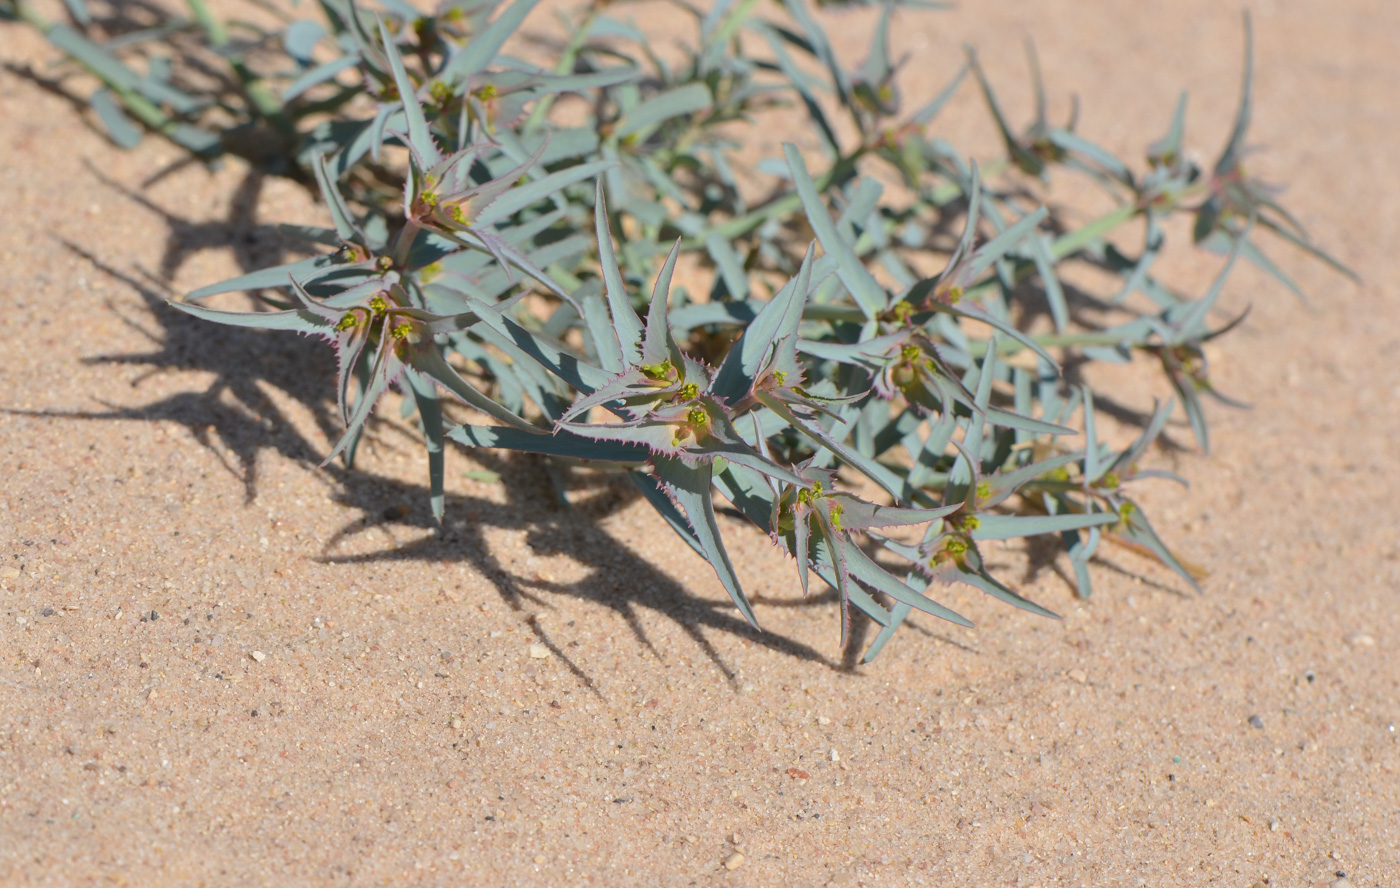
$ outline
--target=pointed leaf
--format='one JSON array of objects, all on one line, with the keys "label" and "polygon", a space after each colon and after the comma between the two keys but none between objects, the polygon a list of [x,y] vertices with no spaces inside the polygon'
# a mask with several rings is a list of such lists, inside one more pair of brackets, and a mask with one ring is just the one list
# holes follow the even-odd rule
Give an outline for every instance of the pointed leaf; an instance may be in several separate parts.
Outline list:
[{"label": "pointed leaf", "polygon": [[414,399],[423,428],[429,459],[430,503],[434,518],[441,523],[445,509],[444,477],[445,473],[444,454],[443,416],[440,401],[432,384],[423,380],[415,373],[407,373],[406,377]]},{"label": "pointed leaf", "polygon": [[527,432],[533,432],[542,436],[548,434],[545,430],[538,428],[494,400],[462,378],[444,358],[436,346],[430,346],[411,354],[410,361],[414,369],[435,382],[470,406],[508,424]]},{"label": "pointed leaf", "polygon": [[512,187],[493,202],[487,205],[476,218],[476,224],[490,225],[559,192],[568,186],[592,178],[615,164],[611,161],[597,161],[576,165],[542,177],[526,184]]},{"label": "pointed leaf", "polygon": [[380,34],[399,96],[402,102],[407,125],[409,142],[426,169],[441,162],[442,156],[436,143],[431,135],[421,105],[417,102],[415,86],[406,71],[399,50],[382,19],[378,22]]},{"label": "pointed leaf", "polygon": [[471,36],[462,49],[455,53],[445,66],[443,76],[453,78],[461,82],[483,70],[494,60],[504,44],[519,28],[522,22],[538,4],[539,0],[516,0],[485,28]]},{"label": "pointed leaf", "polygon": [[1252,103],[1253,53],[1253,34],[1250,16],[1247,10],[1244,14],[1245,46],[1245,60],[1240,101],[1236,116],[1229,139],[1215,166],[1216,175],[1223,175],[1237,168],[1244,141],[1250,123]]},{"label": "pointed leaf", "polygon": [[628,366],[636,364],[639,359],[643,327],[632,305],[621,275],[613,245],[602,180],[600,178],[595,189],[595,224],[600,259],[608,301],[624,360]]},{"label": "pointed leaf", "polygon": [[774,352],[775,343],[790,338],[794,349],[797,326],[810,286],[815,244],[809,244],[797,276],[788,282],[758,313],[746,327],[740,339],[731,347],[715,376],[711,391],[718,397],[729,399],[742,398],[749,392],[765,362]]},{"label": "pointed leaf", "polygon": [[141,141],[141,132],[120,107],[109,89],[101,88],[92,94],[89,100],[90,105],[99,118],[114,143],[119,147],[129,149],[135,147]]},{"label": "pointed leaf", "polygon": [[448,433],[449,437],[469,447],[493,448],[570,458],[625,463],[638,463],[650,458],[645,448],[630,445],[584,438],[563,430],[550,434],[541,434],[526,432],[518,428],[464,424],[454,428]]},{"label": "pointed leaf", "polygon": [[974,625],[969,620],[908,586],[890,574],[867,556],[858,546],[852,544],[845,547],[846,562],[852,576],[876,590],[888,594],[897,601],[933,616],[969,628]]},{"label": "pointed leaf", "polygon": [[672,335],[668,320],[669,295],[674,271],[682,241],[678,239],[672,247],[654,284],[647,316],[645,334],[640,359],[643,364],[651,365],[669,361],[679,365],[681,352]]},{"label": "pointed leaf", "polygon": [[344,243],[364,245],[364,241],[345,201],[327,167],[325,155],[317,155],[313,162],[313,168],[323,201],[329,210],[337,234]]},{"label": "pointed leaf", "polygon": [[187,301],[170,300],[168,304],[175,309],[199,318],[231,326],[275,330],[288,330],[325,336],[332,334],[332,325],[311,311],[303,310],[275,311],[251,311],[241,312],[210,309]]},{"label": "pointed leaf", "polygon": [[979,540],[1008,539],[1060,532],[1110,524],[1116,521],[1117,517],[1111,513],[1063,513],[1055,515],[1010,515],[981,513],[978,517],[979,525],[972,533],[972,538]]},{"label": "pointed leaf", "polygon": [[645,130],[672,118],[690,114],[709,108],[713,102],[713,97],[708,87],[702,82],[692,82],[680,87],[662,92],[627,110],[617,124],[614,135],[621,139],[640,134]]},{"label": "pointed leaf", "polygon": [[1148,159],[1156,164],[1170,165],[1181,156],[1183,145],[1185,116],[1188,102],[1187,92],[1182,92],[1179,97],[1168,133],[1159,141],[1152,143],[1148,150]]},{"label": "pointed leaf", "polygon": [[863,264],[851,246],[840,235],[827,210],[801,156],[794,145],[785,142],[784,153],[807,218],[824,250],[836,259],[838,266],[838,276],[861,308],[867,318],[874,318],[887,307],[887,295]]},{"label": "pointed leaf", "polygon": [[657,482],[670,493],[684,512],[706,557],[735,604],[748,622],[758,629],[756,617],[735,573],[733,565],[723,545],[713,506],[712,463],[704,462],[693,467],[687,466],[679,460],[662,457],[654,459]]},{"label": "pointed leaf", "polygon": [[707,552],[689,523],[685,515],[657,482],[655,476],[639,471],[629,471],[627,474],[649,503],[684,541],[702,558],[708,558]]}]

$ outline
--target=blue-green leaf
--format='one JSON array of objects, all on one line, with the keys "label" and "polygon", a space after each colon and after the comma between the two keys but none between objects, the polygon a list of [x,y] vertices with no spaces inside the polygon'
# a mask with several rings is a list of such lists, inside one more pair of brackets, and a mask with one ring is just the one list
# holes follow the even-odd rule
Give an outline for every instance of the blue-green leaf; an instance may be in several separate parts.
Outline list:
[{"label": "blue-green leaf", "polygon": [[430,502],[434,518],[440,522],[443,518],[445,502],[444,479],[445,470],[444,455],[443,418],[441,404],[434,386],[414,373],[406,373],[405,377],[412,392],[422,425],[429,458]]},{"label": "blue-green leaf", "polygon": [[272,311],[251,311],[241,312],[210,309],[187,301],[173,301],[168,302],[175,309],[199,318],[231,326],[276,330],[291,330],[308,334],[329,335],[333,332],[329,322],[312,312],[304,310]]},{"label": "blue-green leaf", "polygon": [[101,88],[92,94],[89,100],[91,106],[103,124],[112,140],[118,146],[127,149],[135,147],[141,141],[141,131],[122,110],[109,89]]},{"label": "blue-green leaf", "polygon": [[713,101],[709,88],[702,82],[692,82],[680,87],[662,92],[628,109],[617,123],[614,135],[623,139],[640,133],[675,117],[692,114],[710,107]]},{"label": "blue-green leaf", "polygon": [[579,164],[542,177],[526,184],[514,186],[486,206],[476,218],[476,224],[490,225],[557,193],[570,185],[592,178],[613,165],[612,161],[596,161],[588,163]]},{"label": "blue-green leaf", "polygon": [[345,55],[309,69],[293,81],[284,91],[281,98],[284,103],[289,102],[317,85],[332,80],[343,71],[355,69],[361,63],[357,55]]},{"label": "blue-green leaf", "polygon": [[712,462],[702,462],[691,468],[678,459],[657,456],[654,460],[657,482],[665,487],[683,510],[706,557],[735,604],[748,622],[758,629],[756,617],[735,573],[733,565],[723,544],[713,507]]},{"label": "blue-green leaf", "polygon": [[484,29],[474,35],[447,63],[443,71],[444,76],[463,81],[490,65],[510,36],[516,32],[523,21],[538,4],[539,0],[516,0]]},{"label": "blue-green leaf", "polygon": [[432,167],[441,161],[442,155],[430,132],[421,105],[417,102],[415,86],[406,71],[398,47],[384,22],[380,20],[379,31],[403,108],[407,124],[409,141],[424,169]]},{"label": "blue-green leaf", "polygon": [[641,463],[651,456],[644,448],[622,443],[581,437],[562,429],[551,434],[538,434],[507,426],[482,426],[465,424],[453,428],[447,436],[469,447],[496,448],[570,458],[625,463]]},{"label": "blue-green leaf", "polygon": [[978,517],[979,521],[977,529],[972,532],[973,538],[979,540],[1008,539],[1060,532],[1110,524],[1116,521],[1117,517],[1111,513],[1063,513],[1055,515],[1014,515],[992,514],[983,512]]},{"label": "blue-green leaf", "polygon": [[784,153],[807,218],[824,250],[837,260],[839,278],[859,305],[867,318],[874,318],[887,307],[888,296],[865,267],[851,246],[838,232],[797,148],[790,143],[784,143]]}]

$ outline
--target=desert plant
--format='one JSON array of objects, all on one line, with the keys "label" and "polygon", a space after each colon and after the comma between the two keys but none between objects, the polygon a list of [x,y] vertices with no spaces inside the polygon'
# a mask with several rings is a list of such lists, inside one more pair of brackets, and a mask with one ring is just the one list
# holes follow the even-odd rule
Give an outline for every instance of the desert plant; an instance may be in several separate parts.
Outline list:
[{"label": "desert plant", "polygon": [[[391,0],[370,11],[348,0],[319,0],[321,20],[298,19],[236,39],[199,1],[144,36],[160,41],[195,26],[235,88],[215,100],[180,87],[177,68],[148,53],[142,73],[122,58],[139,40],[102,46],[80,30],[89,12],[83,0],[68,0],[76,24],[50,24],[16,0],[9,7],[102,81],[92,106],[120,144],[137,140],[131,117],[207,159],[229,149],[250,126],[279,135],[261,162],[318,183],[334,227],[287,227],[327,252],[199,289],[174,305],[215,322],[312,334],[330,341],[339,355],[338,404],[347,429],[328,455],[350,461],[381,394],[397,383],[423,431],[434,514],[442,516],[447,444],[513,450],[626,475],[678,534],[710,563],[745,618],[756,620],[715,520],[716,491],[793,557],[804,592],[812,572],[840,592],[844,631],[852,604],[882,627],[865,656],[873,658],[912,609],[968,625],[927,593],[939,583],[964,582],[1012,605],[1049,615],[988,572],[980,542],[1053,534],[1066,546],[1081,596],[1090,594],[1089,562],[1105,537],[1127,541],[1196,586],[1197,576],[1164,545],[1129,491],[1140,479],[1168,475],[1141,463],[1179,405],[1202,449],[1209,446],[1202,395],[1215,395],[1202,346],[1239,322],[1212,327],[1209,316],[1240,257],[1298,289],[1256,243],[1266,232],[1341,269],[1239,164],[1250,117],[1252,49],[1246,18],[1245,80],[1233,132],[1213,167],[1202,169],[1184,151],[1185,97],[1139,172],[1068,126],[1051,125],[1032,49],[1037,116],[1022,133],[1012,129],[975,54],[939,95],[921,108],[905,109],[886,36],[901,3],[883,3],[865,63],[847,68],[806,0],[722,0],[706,10],[675,4],[694,19],[695,37],[680,60],[663,59],[612,3],[594,2],[570,17],[554,64],[543,67],[502,52],[538,0],[447,0],[430,16]],[[1097,438],[1093,393],[1066,383],[1058,370],[1066,360],[1159,363],[1177,397],[1146,413],[1137,440],[1115,452]],[[792,145],[757,166],[782,182],[774,194],[756,199],[732,168],[735,136],[796,104],[821,139],[809,155]],[[932,129],[936,116],[971,72],[1005,141],[1006,156],[976,165]],[[1193,299],[1153,276],[1170,215],[1193,215],[1195,242],[1226,257],[1209,291]],[[1109,193],[1117,208],[1076,229],[1034,204],[1040,183],[1065,172]],[[1110,292],[1068,294],[1061,272],[1078,262],[1118,278]],[[234,313],[201,305],[209,295],[248,290],[261,310]],[[681,263],[712,271],[706,293],[675,285]],[[443,392],[487,418],[449,418]],[[1127,253],[1109,235],[1141,229],[1141,248]],[[564,96],[583,96],[570,117],[557,113]],[[400,165],[384,149],[408,149]]]}]

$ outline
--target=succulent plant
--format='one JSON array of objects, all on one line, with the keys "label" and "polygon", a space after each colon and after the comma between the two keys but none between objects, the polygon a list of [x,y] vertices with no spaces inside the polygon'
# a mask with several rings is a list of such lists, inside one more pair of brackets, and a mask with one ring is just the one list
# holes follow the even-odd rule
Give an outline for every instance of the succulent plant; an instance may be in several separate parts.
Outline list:
[{"label": "succulent plant", "polygon": [[[1129,491],[1142,479],[1173,475],[1144,466],[1151,448],[1179,407],[1203,449],[1209,445],[1202,395],[1215,395],[1202,346],[1239,322],[1212,327],[1210,315],[1241,256],[1298,290],[1257,243],[1266,232],[1343,270],[1242,166],[1251,106],[1252,42],[1247,33],[1243,92],[1231,138],[1210,171],[1191,163],[1184,147],[1185,97],[1139,173],[1077,131],[1049,123],[1039,67],[1030,49],[1037,116],[1021,133],[1012,129],[975,54],[932,102],[906,111],[887,32],[904,3],[881,3],[869,51],[859,68],[846,67],[807,0],[726,0],[693,10],[695,37],[679,62],[663,60],[617,5],[596,1],[575,12],[553,64],[539,65],[502,52],[538,1],[450,0],[428,15],[392,0],[371,9],[349,0],[319,0],[320,16],[234,39],[198,0],[155,32],[144,72],[123,59],[134,39],[102,45],[83,29],[91,17],[85,0],[68,0],[74,24],[44,22],[23,0],[7,0],[10,14],[44,30],[56,47],[103,82],[91,104],[120,145],[140,141],[134,120],[207,160],[235,149],[246,127],[272,128],[279,149],[255,161],[318,186],[334,226],[288,228],[327,252],[205,287],[173,304],[215,322],[307,333],[332,341],[339,357],[338,403],[347,429],[328,455],[352,461],[367,420],[389,386],[402,388],[423,432],[434,514],[443,514],[446,444],[529,452],[627,475],[681,538],[710,563],[744,617],[757,621],[716,519],[716,493],[792,555],[804,593],[813,573],[838,591],[844,620],[853,606],[882,627],[865,657],[874,657],[913,609],[966,625],[967,620],[934,600],[942,584],[965,583],[1014,606],[1049,615],[989,572],[982,542],[1051,534],[1064,542],[1081,596],[1091,594],[1090,561],[1105,538],[1125,541],[1196,585],[1196,573],[1166,547]],[[1136,440],[1118,452],[1098,440],[1093,392],[1067,384],[1058,370],[1066,360],[1158,363],[1176,397],[1146,413]],[[820,141],[758,164],[782,186],[760,199],[734,173],[734,121],[759,127],[777,107],[798,105]],[[193,29],[227,67],[242,99],[224,102],[238,123],[215,129],[212,97],[185,90],[158,47],[172,32]],[[971,73],[1005,142],[1005,156],[973,163],[934,130],[936,116]],[[1171,215],[1194,215],[1194,241],[1226,257],[1209,291],[1193,299],[1153,276]],[[1115,210],[1076,228],[1033,202],[1039,183],[1064,172],[1113,195]],[[1060,278],[1077,264],[1116,275],[1117,286],[1072,303]],[[202,299],[233,290],[252,292],[265,310],[238,313],[204,307]],[[674,277],[681,261],[712,271],[708,292],[687,292]],[[1138,219],[1146,237],[1132,256],[1109,238]],[[275,64],[247,50],[280,45],[286,52]],[[941,273],[922,275],[928,255],[946,256]],[[583,96],[569,117],[557,113],[563,95]],[[389,164],[388,146],[408,148],[405,167]],[[475,412],[461,423],[443,396]],[[1048,328],[1026,306],[1047,308]],[[937,233],[960,224],[956,242]]]}]

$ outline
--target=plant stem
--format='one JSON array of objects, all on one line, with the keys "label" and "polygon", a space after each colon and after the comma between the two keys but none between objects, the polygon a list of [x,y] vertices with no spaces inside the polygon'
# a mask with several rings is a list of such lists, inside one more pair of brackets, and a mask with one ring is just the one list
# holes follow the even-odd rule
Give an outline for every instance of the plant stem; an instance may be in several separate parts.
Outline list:
[{"label": "plant stem", "polygon": [[1068,233],[1055,240],[1050,247],[1051,256],[1057,261],[1071,255],[1105,234],[1130,220],[1141,212],[1140,208],[1131,203],[1125,204],[1078,229]]},{"label": "plant stem", "polygon": [[[1087,331],[1076,333],[1062,333],[1027,336],[1031,341],[1045,348],[1067,347],[1093,345],[1112,345],[1123,344],[1122,335],[1106,331]],[[1010,356],[1027,349],[1022,343],[1012,339],[998,339],[997,356]],[[975,358],[985,356],[988,350],[988,340],[969,340],[967,347],[968,353]]]}]

